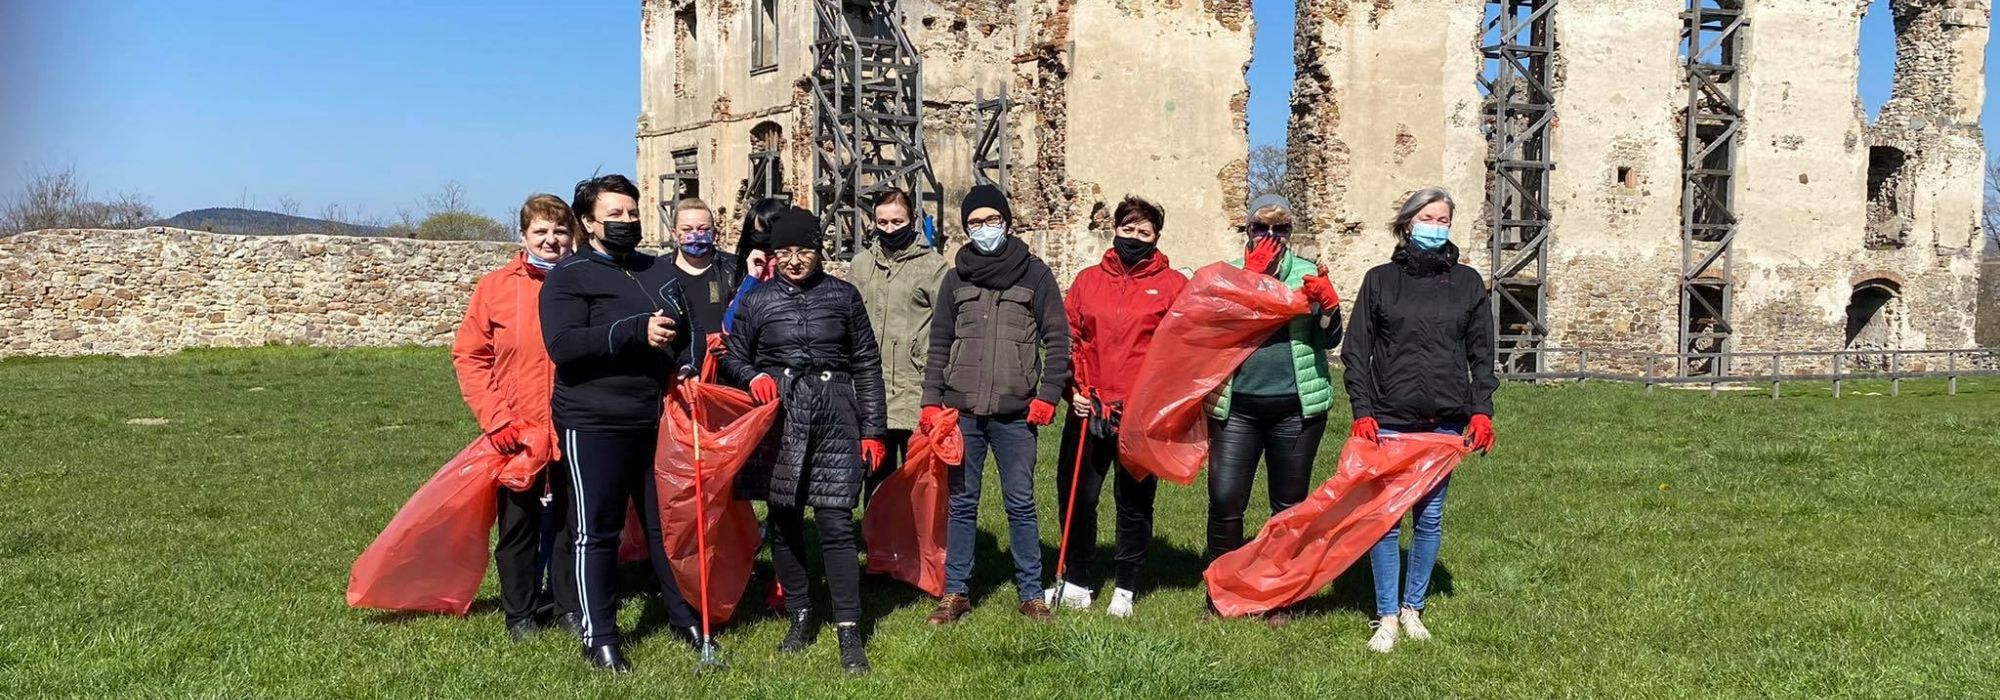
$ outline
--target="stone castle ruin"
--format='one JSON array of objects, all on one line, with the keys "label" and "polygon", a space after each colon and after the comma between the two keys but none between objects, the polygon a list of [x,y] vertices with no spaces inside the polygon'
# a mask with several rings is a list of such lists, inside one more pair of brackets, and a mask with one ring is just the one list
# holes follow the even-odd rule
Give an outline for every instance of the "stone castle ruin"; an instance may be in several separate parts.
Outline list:
[{"label": "stone castle ruin", "polygon": [[[1294,244],[1332,267],[1336,285],[1348,290],[1393,247],[1387,223],[1402,196],[1425,185],[1445,185],[1459,200],[1455,239],[1466,262],[1490,276],[1504,363],[1527,370],[1547,362],[1535,348],[1607,348],[1679,354],[1680,374],[1723,372],[1724,351],[1972,347],[1984,147],[1980,127],[1989,0],[1890,0],[1897,48],[1892,96],[1871,123],[1857,96],[1859,26],[1870,0],[1298,0],[1289,141],[1289,188],[1306,224]],[[1154,198],[1169,210],[1162,248],[1181,266],[1197,266],[1235,254],[1247,175],[1246,72],[1254,34],[1249,0],[642,0],[643,107],[638,122],[638,172],[650,225],[678,196],[703,196],[732,228],[750,198],[780,196],[821,213],[838,256],[866,229],[859,205],[886,186],[915,190],[943,234],[956,234],[956,199],[975,182],[997,181],[1011,194],[1023,234],[1065,279],[1109,245],[1109,209],[1127,192]]]}]

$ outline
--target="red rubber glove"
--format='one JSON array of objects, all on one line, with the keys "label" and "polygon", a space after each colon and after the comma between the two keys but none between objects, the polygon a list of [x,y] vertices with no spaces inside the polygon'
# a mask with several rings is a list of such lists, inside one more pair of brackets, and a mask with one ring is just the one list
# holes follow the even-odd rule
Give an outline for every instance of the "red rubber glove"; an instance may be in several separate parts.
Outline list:
[{"label": "red rubber glove", "polygon": [[753,399],[757,404],[764,404],[777,401],[779,392],[777,382],[767,374],[760,374],[750,382],[749,388]]},{"label": "red rubber glove", "polygon": [[919,430],[927,434],[931,434],[941,427],[942,422],[942,415],[945,409],[941,406],[933,405],[922,406],[920,415]]},{"label": "red rubber glove", "polygon": [[879,470],[886,456],[886,447],[882,440],[875,438],[863,438],[860,445],[860,453],[862,458],[869,466],[871,472]]},{"label": "red rubber glove", "polygon": [[1483,454],[1489,454],[1495,444],[1496,440],[1494,428],[1489,415],[1474,415],[1469,422],[1465,444]]},{"label": "red rubber glove", "polygon": [[518,430],[513,422],[509,421],[487,435],[494,448],[504,453],[513,453],[525,448]]},{"label": "red rubber glove", "polygon": [[1324,313],[1339,307],[1340,298],[1330,281],[1324,275],[1324,267],[1321,276],[1308,276],[1304,278],[1302,288],[1308,299]]},{"label": "red rubber glove", "polygon": [[1362,439],[1372,442],[1379,443],[1379,425],[1376,419],[1372,417],[1363,417],[1353,421],[1350,434],[1352,438]]},{"label": "red rubber glove", "polygon": [[1273,238],[1266,237],[1257,239],[1245,257],[1244,270],[1264,274],[1270,274],[1274,263],[1280,253],[1280,246]]},{"label": "red rubber glove", "polygon": [[1029,424],[1039,427],[1047,426],[1052,423],[1056,412],[1054,405],[1041,399],[1031,401],[1028,409],[1027,418]]}]

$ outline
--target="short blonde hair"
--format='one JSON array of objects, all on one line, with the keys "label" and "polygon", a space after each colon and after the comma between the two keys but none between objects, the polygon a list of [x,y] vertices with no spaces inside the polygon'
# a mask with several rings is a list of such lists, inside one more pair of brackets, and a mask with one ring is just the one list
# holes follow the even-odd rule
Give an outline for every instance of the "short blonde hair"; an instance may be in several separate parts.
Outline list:
[{"label": "short blonde hair", "polygon": [[1293,218],[1291,212],[1283,206],[1273,204],[1262,207],[1253,212],[1250,223],[1255,223],[1268,225],[1293,224]]},{"label": "short blonde hair", "polygon": [[671,226],[678,227],[680,217],[683,212],[692,211],[708,212],[713,220],[714,212],[702,199],[690,197],[681,199],[673,205]]}]

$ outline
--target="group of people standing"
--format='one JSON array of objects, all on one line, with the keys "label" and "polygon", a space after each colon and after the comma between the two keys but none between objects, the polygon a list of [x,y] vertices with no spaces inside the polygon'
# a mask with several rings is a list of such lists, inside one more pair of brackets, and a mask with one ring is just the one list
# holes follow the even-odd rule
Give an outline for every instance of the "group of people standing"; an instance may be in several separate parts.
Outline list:
[{"label": "group of people standing", "polygon": [[[503,449],[518,448],[520,434],[533,428],[559,436],[559,457],[529,492],[502,491],[496,556],[509,635],[523,639],[551,622],[578,635],[591,664],[625,670],[610,581],[627,512],[637,511],[672,630],[696,651],[713,651],[695,610],[677,588],[663,545],[651,462],[664,398],[675,383],[694,376],[719,334],[718,379],[780,409],[769,436],[734,484],[737,498],[767,502],[766,532],[789,626],[779,651],[798,652],[815,643],[824,617],[834,623],[843,669],[866,673],[857,515],[871,486],[901,463],[914,430],[930,432],[954,412],[965,447],[963,464],[950,470],[944,591],[928,621],[943,626],[968,616],[978,516],[989,454],[1001,486],[1019,613],[1037,622],[1053,619],[1052,606],[1087,609],[1094,603],[1097,511],[1105,479],[1111,479],[1116,527],[1110,615],[1132,617],[1152,541],[1156,481],[1118,467],[1117,446],[1124,402],[1137,385],[1152,337],[1189,282],[1157,247],[1167,222],[1163,208],[1135,196],[1118,203],[1111,246],[1067,288],[1021,238],[1005,194],[989,184],[971,188],[957,212],[967,242],[949,256],[925,233],[907,194],[890,190],[871,203],[873,225],[844,279],[826,274],[820,221],[808,211],[767,199],[749,207],[732,254],[719,251],[713,212],[700,200],[681,200],[671,208],[668,255],[641,252],[637,187],[620,175],[579,182],[571,201],[537,194],[521,208],[522,255],[480,281],[453,349],[461,389],[484,431]],[[1274,331],[1204,404],[1211,435],[1206,555],[1211,559],[1244,545],[1244,516],[1261,462],[1273,513],[1304,500],[1337,390],[1327,356],[1340,346],[1355,438],[1430,431],[1462,434],[1478,450],[1492,447],[1492,322],[1481,275],[1460,264],[1448,238],[1453,203],[1441,189],[1414,193],[1394,218],[1398,244],[1390,262],[1368,272],[1344,325],[1339,296],[1322,268],[1291,250],[1295,216],[1283,197],[1261,197],[1247,210],[1238,268],[1277,278],[1309,299],[1310,310]],[[1420,619],[1438,546],[1445,485],[1419,501],[1407,568],[1394,530],[1371,551],[1379,610],[1369,647],[1387,652],[1399,637],[1428,638]],[[1060,580],[1044,591],[1040,526],[1035,497],[1038,433],[1063,414],[1056,501],[1069,507]],[[831,615],[814,610],[805,522],[814,523]],[[1289,619],[1282,609],[1266,615],[1273,626]]]}]

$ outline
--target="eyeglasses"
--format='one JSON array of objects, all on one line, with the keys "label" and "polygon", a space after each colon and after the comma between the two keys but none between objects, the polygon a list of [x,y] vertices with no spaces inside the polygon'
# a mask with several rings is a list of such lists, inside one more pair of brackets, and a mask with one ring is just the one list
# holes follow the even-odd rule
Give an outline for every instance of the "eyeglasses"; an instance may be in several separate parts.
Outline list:
[{"label": "eyeglasses", "polygon": [[1252,223],[1247,228],[1250,233],[1256,235],[1266,235],[1274,237],[1290,237],[1294,227],[1290,224],[1271,225],[1260,223]]},{"label": "eyeglasses", "polygon": [[800,262],[809,261],[818,256],[818,251],[809,249],[799,249],[797,250],[781,250],[773,252],[773,257],[779,261],[790,262]]},{"label": "eyeglasses", "polygon": [[967,220],[965,225],[968,229],[996,225],[1003,225],[1007,222],[1004,216],[998,214],[982,219]]}]

